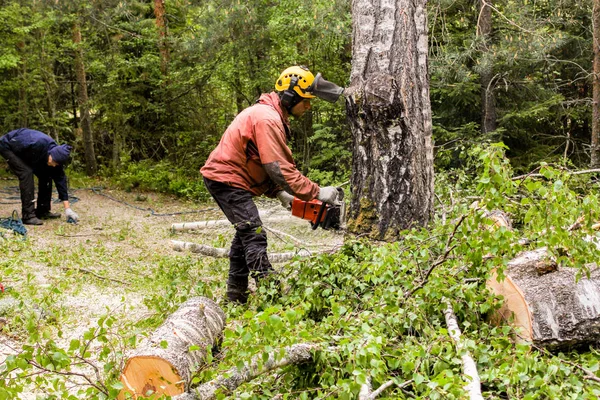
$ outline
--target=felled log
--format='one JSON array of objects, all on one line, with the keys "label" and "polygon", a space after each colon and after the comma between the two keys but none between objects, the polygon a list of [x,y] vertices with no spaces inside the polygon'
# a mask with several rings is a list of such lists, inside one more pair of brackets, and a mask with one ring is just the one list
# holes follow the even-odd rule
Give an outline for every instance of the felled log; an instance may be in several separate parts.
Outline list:
[{"label": "felled log", "polygon": [[[189,242],[171,240],[173,249],[177,251],[187,251],[217,258],[227,258],[229,253],[229,248],[216,248],[211,246]],[[306,257],[321,253],[324,251],[311,252],[305,249],[299,249],[293,252],[273,253],[268,253],[269,260],[273,263],[279,263],[288,261],[297,256]]]},{"label": "felled log", "polygon": [[179,309],[168,317],[165,321],[151,336],[147,342],[137,349],[133,353],[128,359],[120,377],[124,387],[118,398],[124,400],[126,391],[135,398],[147,396],[153,394],[158,398],[162,395],[174,396],[183,393],[189,389],[191,379],[194,373],[203,363],[207,354],[221,335],[225,324],[225,315],[218,305],[211,300],[203,297],[195,297],[182,304]]},{"label": "felled log", "polygon": [[188,251],[216,258],[224,258],[228,257],[229,252],[229,248],[218,248],[206,245],[190,242],[171,240],[173,250],[180,251]]},{"label": "felled log", "polygon": [[[226,218],[221,220],[212,220],[181,223],[175,223],[171,225],[171,231],[189,231],[207,229],[225,227],[233,227],[231,223]],[[295,223],[308,225],[307,221],[294,217],[290,216],[278,217],[265,217],[261,218],[263,223]]]},{"label": "felled log", "polygon": [[600,269],[594,264],[590,265],[590,278],[584,276],[577,282],[578,269],[569,267],[558,267],[548,253],[547,248],[541,248],[536,250],[523,252],[509,262],[504,273],[505,279],[501,281],[495,272],[486,284],[495,294],[504,296],[504,303],[493,319],[507,321],[518,330],[518,338],[537,346],[554,349],[596,343],[600,340]]}]

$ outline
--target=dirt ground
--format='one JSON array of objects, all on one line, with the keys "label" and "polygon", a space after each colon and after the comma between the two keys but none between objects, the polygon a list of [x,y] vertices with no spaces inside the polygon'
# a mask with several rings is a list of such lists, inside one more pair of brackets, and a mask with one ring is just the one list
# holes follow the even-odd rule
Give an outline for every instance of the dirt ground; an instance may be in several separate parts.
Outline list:
[{"label": "dirt ground", "polygon": [[[184,232],[172,232],[171,225],[175,223],[223,219],[223,214],[214,203],[200,204],[154,193],[128,193],[117,190],[74,189],[71,193],[77,200],[71,205],[81,219],[77,225],[66,223],[62,203],[53,203],[53,211],[62,213],[61,219],[45,221],[43,226],[27,226],[27,241],[0,239],[0,280],[9,290],[0,296],[0,315],[7,325],[0,333],[0,364],[8,355],[18,353],[25,336],[9,334],[20,330],[11,325],[10,309],[11,293],[19,293],[34,305],[52,302],[53,308],[59,310],[58,320],[62,336],[56,338],[58,344],[67,346],[71,339],[80,337],[88,329],[96,324],[99,317],[108,313],[116,316],[122,321],[133,321],[149,317],[151,313],[143,303],[148,292],[160,290],[146,284],[165,260],[186,260],[194,266],[194,272],[208,279],[225,279],[227,266],[225,258],[215,267],[214,259],[202,255],[175,251],[172,247],[172,239],[224,248],[228,247],[234,232],[230,227]],[[339,246],[343,240],[343,234],[320,229],[312,231],[308,222],[291,217],[283,222],[265,223],[269,239],[269,252],[282,252],[297,251],[301,248],[312,252],[325,250]],[[21,211],[17,192],[11,194],[18,182],[14,180],[1,180],[0,185],[0,218],[8,218],[14,210]],[[257,205],[266,218],[289,217],[290,213],[275,200],[257,198]],[[34,390],[22,395],[23,399],[35,399]],[[222,293],[215,291],[215,301],[221,302]],[[5,237],[12,237],[13,233],[0,228]],[[60,292],[52,291],[53,287],[60,287]]]}]

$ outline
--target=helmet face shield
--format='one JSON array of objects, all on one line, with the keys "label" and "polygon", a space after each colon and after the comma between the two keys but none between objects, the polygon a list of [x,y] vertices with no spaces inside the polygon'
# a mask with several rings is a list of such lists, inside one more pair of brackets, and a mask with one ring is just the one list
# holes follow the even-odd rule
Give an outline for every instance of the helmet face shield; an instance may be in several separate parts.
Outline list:
[{"label": "helmet face shield", "polygon": [[336,102],[345,89],[342,88],[333,83],[326,80],[322,77],[321,73],[318,73],[314,79],[312,83],[306,90],[306,91],[319,98],[332,103]]}]

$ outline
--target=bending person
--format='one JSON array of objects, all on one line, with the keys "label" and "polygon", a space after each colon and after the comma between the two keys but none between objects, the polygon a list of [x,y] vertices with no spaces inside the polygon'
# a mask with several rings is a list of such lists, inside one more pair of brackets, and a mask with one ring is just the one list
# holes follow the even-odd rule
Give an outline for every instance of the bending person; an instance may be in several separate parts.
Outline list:
[{"label": "bending person", "polygon": [[267,256],[267,237],[252,197],[264,195],[278,198],[284,207],[289,209],[294,196],[304,200],[318,199],[329,204],[337,204],[338,190],[334,187],[321,187],[304,176],[296,167],[287,141],[290,136],[289,116],[300,117],[311,108],[311,100],[316,96],[332,102],[336,101],[343,89],[323,79],[319,73],[316,77],[305,67],[295,66],[284,70],[274,85],[277,91],[261,95],[257,103],[240,112],[224,133],[217,147],[213,150],[201,171],[207,189],[236,230],[229,255],[230,266],[227,284],[227,299],[233,302],[246,303],[248,296],[248,282],[250,273],[257,282],[271,273],[273,269]]},{"label": "bending person", "polygon": [[[6,159],[10,169],[18,176],[22,207],[22,222],[27,225],[43,225],[42,219],[55,218],[60,218],[60,213],[51,213],[52,182],[54,181],[60,199],[64,205],[67,221],[72,220],[77,223],[79,217],[70,207],[68,193],[67,178],[64,171],[64,167],[70,160],[72,147],[65,144],[59,145],[49,136],[39,131],[25,128],[21,128],[10,132],[0,138],[0,155]],[[38,195],[36,208],[35,194],[34,175],[38,178]]]}]

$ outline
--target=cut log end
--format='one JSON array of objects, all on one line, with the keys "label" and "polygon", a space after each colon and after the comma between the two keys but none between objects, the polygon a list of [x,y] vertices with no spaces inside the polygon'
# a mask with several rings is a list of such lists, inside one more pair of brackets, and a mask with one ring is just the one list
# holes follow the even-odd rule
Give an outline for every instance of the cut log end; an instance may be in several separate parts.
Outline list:
[{"label": "cut log end", "polygon": [[120,394],[119,399],[131,398],[135,399],[148,397],[156,399],[166,396],[176,396],[189,389],[194,372],[203,364],[210,349],[222,334],[226,318],[224,312],[212,300],[202,297],[194,297],[186,301],[159,326],[146,341],[142,342],[139,347],[132,352],[122,372],[121,378],[124,388]]},{"label": "cut log end", "polygon": [[[124,387],[118,398],[122,400],[126,399],[126,393],[129,393],[133,399],[148,397],[159,398],[163,395],[172,396],[182,394],[185,390],[185,382],[172,365],[167,361],[158,357],[146,356],[137,356],[129,359],[121,375],[121,381]],[[143,388],[140,394],[136,388]]]},{"label": "cut log end", "polygon": [[518,338],[523,341],[530,342],[533,340],[533,336],[531,314],[523,293],[519,287],[515,284],[511,278],[507,276],[503,281],[499,281],[498,277],[495,272],[486,284],[495,294],[500,295],[504,298],[503,304],[492,317],[492,322],[499,325],[505,323],[511,324],[517,331]]}]

